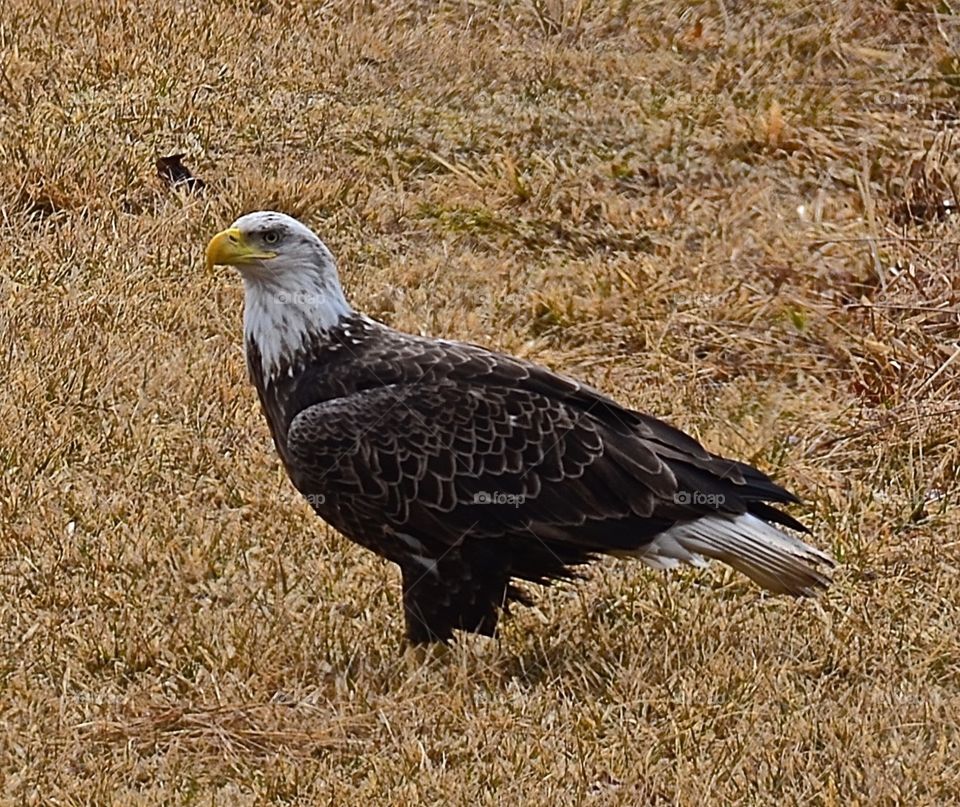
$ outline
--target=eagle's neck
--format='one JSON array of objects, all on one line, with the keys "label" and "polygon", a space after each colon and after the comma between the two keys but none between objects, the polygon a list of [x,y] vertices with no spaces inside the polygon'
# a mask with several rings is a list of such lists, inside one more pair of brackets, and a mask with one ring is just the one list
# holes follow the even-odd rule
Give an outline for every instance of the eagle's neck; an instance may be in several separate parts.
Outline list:
[{"label": "eagle's neck", "polygon": [[259,366],[251,366],[251,371],[266,388],[275,383],[281,374],[295,373],[304,356],[315,345],[323,342],[341,320],[354,315],[336,279],[307,272],[278,279],[245,279],[245,299],[244,320],[245,342],[248,347],[253,343],[257,348],[254,355],[248,355],[248,362],[257,362]]}]

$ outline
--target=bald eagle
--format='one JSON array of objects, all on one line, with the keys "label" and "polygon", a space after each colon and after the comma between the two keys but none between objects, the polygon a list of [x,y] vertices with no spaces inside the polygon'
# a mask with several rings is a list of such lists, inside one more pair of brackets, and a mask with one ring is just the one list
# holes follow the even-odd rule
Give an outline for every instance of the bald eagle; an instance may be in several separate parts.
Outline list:
[{"label": "bald eagle", "polygon": [[720,559],[771,591],[805,596],[827,585],[831,558],[781,528],[806,531],[796,519],[776,507],[798,499],[750,465],[709,453],[693,438],[647,414],[626,408],[597,390],[532,363],[475,345],[400,333],[353,310],[343,294],[333,256],[318,236],[297,220],[275,211],[246,214],[211,239],[206,254],[208,267],[230,264],[240,271],[245,287],[244,327],[246,360],[277,450],[292,482],[324,520],[351,540],[400,566],[406,638],[412,645],[449,641],[455,630],[491,635],[511,602],[531,604],[518,580],[540,584],[577,576],[577,568],[603,554],[633,557],[659,570]]}]

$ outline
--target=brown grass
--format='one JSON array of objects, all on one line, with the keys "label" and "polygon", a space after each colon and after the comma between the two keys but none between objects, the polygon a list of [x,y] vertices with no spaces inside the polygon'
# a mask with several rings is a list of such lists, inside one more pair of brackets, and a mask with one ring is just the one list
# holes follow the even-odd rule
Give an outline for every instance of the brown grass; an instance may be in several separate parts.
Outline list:
[{"label": "brown grass", "polygon": [[[572,2],[322,3],[185,1],[157,11],[136,4],[7,0],[0,4],[0,502],[2,533],[0,801],[13,804],[341,804],[942,803],[954,799],[960,768],[960,517],[956,508],[960,414],[960,225],[954,214],[960,167],[953,131],[960,112],[960,19],[938,3],[625,3]],[[345,284],[356,306],[401,328],[486,343],[568,371],[697,435],[713,449],[754,461],[803,495],[816,540],[842,561],[832,590],[815,603],[768,598],[723,569],[663,576],[631,563],[601,563],[581,586],[552,588],[508,620],[498,641],[469,640],[419,670],[401,663],[397,574],[319,523],[285,480],[242,366],[239,281],[202,272],[204,241],[242,211],[272,206],[303,216],[340,256]],[[156,157],[179,151],[209,186],[202,196],[168,191],[153,174]]]}]

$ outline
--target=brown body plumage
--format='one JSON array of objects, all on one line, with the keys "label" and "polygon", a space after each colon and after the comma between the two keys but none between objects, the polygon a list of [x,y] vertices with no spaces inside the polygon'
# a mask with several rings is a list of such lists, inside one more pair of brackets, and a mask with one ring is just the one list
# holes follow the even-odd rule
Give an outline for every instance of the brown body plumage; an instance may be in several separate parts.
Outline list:
[{"label": "brown body plumage", "polygon": [[542,584],[574,575],[576,568],[601,554],[631,555],[659,568],[718,557],[774,591],[806,595],[829,582],[820,569],[831,564],[827,556],[773,525],[804,529],[776,506],[796,499],[755,468],[708,453],[693,439],[650,416],[625,408],[597,391],[531,363],[471,345],[402,334],[352,311],[343,298],[329,252],[307,228],[278,213],[248,215],[210,244],[210,262],[237,264],[247,281],[246,359],[279,453],[293,482],[322,518],[351,539],[401,567],[407,638],[415,643],[448,640],[455,629],[493,634],[501,611],[512,601],[528,601],[515,580]]}]

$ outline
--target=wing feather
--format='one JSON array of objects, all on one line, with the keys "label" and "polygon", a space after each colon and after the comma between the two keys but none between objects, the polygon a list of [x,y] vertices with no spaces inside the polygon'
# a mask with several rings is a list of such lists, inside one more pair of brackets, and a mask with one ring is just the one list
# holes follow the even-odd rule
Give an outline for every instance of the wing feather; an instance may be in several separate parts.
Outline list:
[{"label": "wing feather", "polygon": [[[570,568],[601,553],[634,554],[660,566],[706,554],[725,559],[731,552],[732,524],[753,524],[739,519],[755,518],[801,529],[799,522],[770,504],[796,501],[792,495],[755,468],[708,453],[696,440],[648,415],[625,408],[591,388],[537,366],[471,345],[405,336],[384,330],[381,338],[366,341],[351,361],[326,367],[322,380],[313,370],[304,373],[305,383],[324,386],[324,396],[301,390],[292,397],[304,404],[281,435],[284,460],[296,487],[308,496],[318,513],[347,536],[398,563],[403,570],[405,607],[411,636],[431,631],[442,639],[454,628],[492,630],[498,609],[522,593],[508,582],[512,577],[541,583],[572,575]],[[757,543],[750,544],[754,560],[743,567],[764,583],[793,566],[778,555],[780,545]],[[428,563],[430,585],[417,583],[423,576]],[[704,527],[687,529],[705,518]],[[466,604],[457,611],[457,596]]]}]

